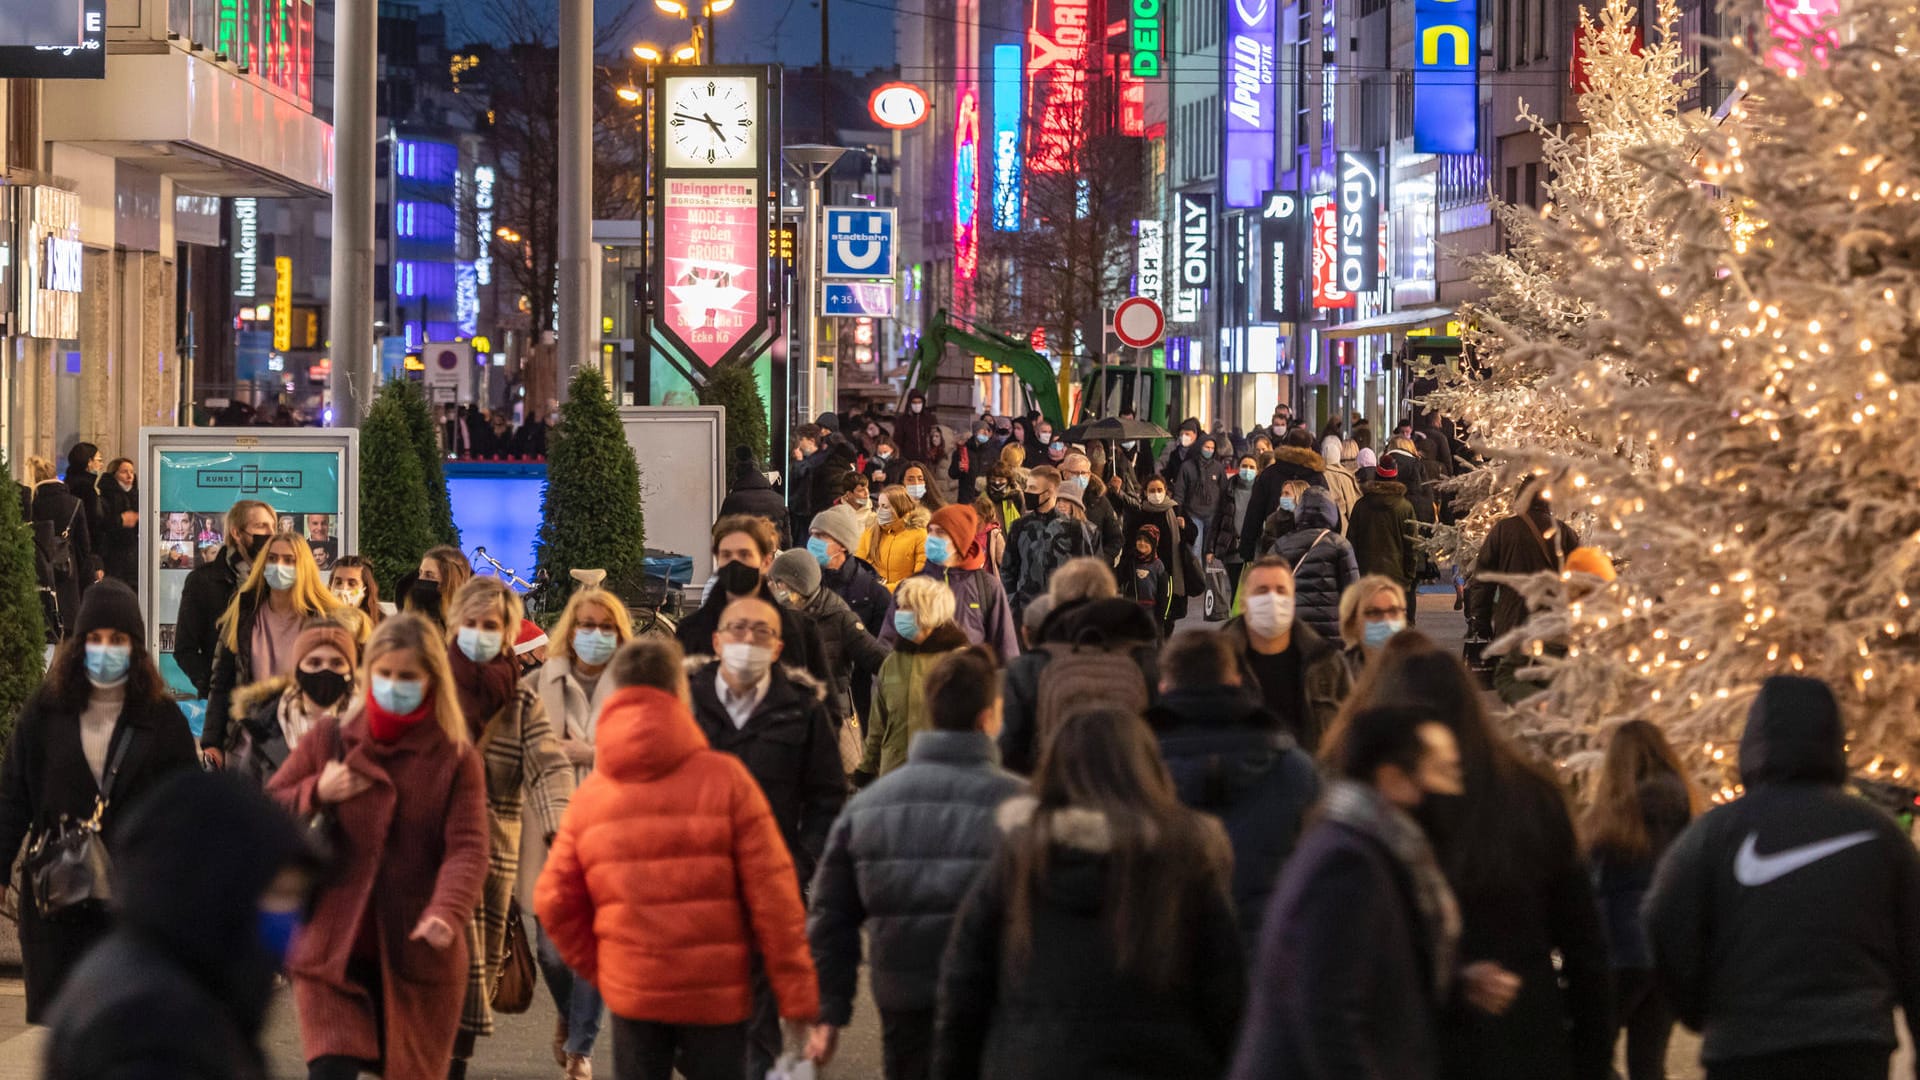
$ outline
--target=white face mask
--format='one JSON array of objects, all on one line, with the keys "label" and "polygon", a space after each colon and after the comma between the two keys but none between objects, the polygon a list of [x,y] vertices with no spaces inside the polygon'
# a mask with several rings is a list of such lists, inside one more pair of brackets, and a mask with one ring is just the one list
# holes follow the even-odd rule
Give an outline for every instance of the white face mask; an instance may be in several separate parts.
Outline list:
[{"label": "white face mask", "polygon": [[737,678],[756,683],[767,674],[773,662],[773,655],[771,649],[748,642],[725,643],[721,650],[721,660],[726,670]]},{"label": "white face mask", "polygon": [[895,515],[890,505],[885,503],[880,503],[876,509],[876,515],[878,523],[882,525],[891,524],[895,519]]},{"label": "white face mask", "polygon": [[363,588],[343,587],[333,588],[332,592],[336,599],[348,606],[358,608],[365,597],[367,591]]},{"label": "white face mask", "polygon": [[915,414],[920,414],[923,410],[923,404],[919,402],[910,403],[910,411]]},{"label": "white face mask", "polygon": [[1159,507],[1167,505],[1169,501],[1169,497],[1165,493],[1159,492],[1151,492],[1146,497],[1147,503],[1152,506]]},{"label": "white face mask", "polygon": [[1243,605],[1248,627],[1257,635],[1263,638],[1273,638],[1290,628],[1294,618],[1295,600],[1292,596],[1272,593],[1247,596]]}]

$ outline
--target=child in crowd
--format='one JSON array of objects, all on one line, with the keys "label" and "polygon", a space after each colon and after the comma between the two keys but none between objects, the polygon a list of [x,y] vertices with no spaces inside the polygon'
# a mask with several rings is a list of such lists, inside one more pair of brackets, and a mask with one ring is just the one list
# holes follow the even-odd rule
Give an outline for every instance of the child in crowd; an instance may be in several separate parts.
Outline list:
[{"label": "child in crowd", "polygon": [[1161,537],[1159,527],[1148,523],[1137,531],[1132,549],[1123,557],[1119,570],[1120,583],[1125,595],[1131,596],[1142,606],[1156,613],[1164,609],[1168,576],[1165,565],[1157,555]]}]

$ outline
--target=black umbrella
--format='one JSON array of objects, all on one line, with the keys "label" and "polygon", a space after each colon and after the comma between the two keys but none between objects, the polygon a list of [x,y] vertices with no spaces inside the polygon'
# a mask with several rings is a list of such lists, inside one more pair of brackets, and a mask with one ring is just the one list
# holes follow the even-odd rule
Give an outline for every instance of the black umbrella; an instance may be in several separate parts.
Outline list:
[{"label": "black umbrella", "polygon": [[1095,441],[1122,441],[1144,439],[1165,439],[1171,437],[1169,432],[1154,424],[1133,418],[1117,417],[1107,417],[1094,420],[1071,428],[1062,436],[1068,443],[1085,443]]}]

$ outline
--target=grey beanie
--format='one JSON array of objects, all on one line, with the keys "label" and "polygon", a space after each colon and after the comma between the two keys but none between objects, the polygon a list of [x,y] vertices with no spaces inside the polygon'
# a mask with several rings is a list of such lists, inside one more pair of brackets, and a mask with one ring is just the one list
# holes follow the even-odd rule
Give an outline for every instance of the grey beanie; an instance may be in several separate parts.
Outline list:
[{"label": "grey beanie", "polygon": [[769,582],[783,585],[802,597],[811,597],[820,589],[822,578],[821,568],[815,558],[807,549],[800,548],[786,551],[777,556],[768,577]]},{"label": "grey beanie", "polygon": [[837,543],[850,554],[856,554],[860,549],[862,530],[859,517],[852,508],[842,504],[837,504],[814,516],[810,524],[809,532],[818,532]]}]

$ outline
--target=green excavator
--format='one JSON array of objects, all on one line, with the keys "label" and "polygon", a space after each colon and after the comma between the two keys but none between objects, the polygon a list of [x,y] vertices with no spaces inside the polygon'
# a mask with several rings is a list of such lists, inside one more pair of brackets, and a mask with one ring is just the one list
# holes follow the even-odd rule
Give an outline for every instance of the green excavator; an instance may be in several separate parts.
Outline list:
[{"label": "green excavator", "polygon": [[[1062,398],[1062,390],[1072,384],[1061,379],[1052,362],[1020,340],[951,315],[946,309],[939,309],[924,330],[909,368],[907,387],[930,391],[947,345],[1011,372],[1024,385],[1036,409],[1062,431],[1075,422]],[[1100,363],[1081,381],[1077,412],[1084,415],[1117,416],[1121,408],[1131,405],[1141,419],[1166,428],[1170,414],[1179,407],[1172,399],[1182,389],[1180,376],[1155,367]]]}]

